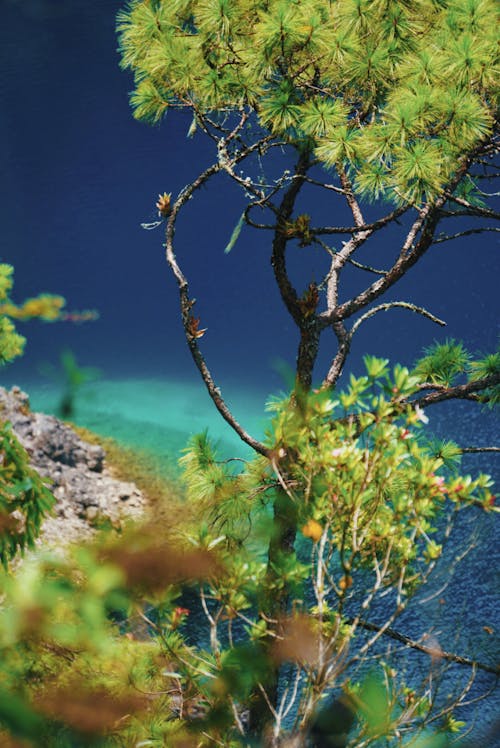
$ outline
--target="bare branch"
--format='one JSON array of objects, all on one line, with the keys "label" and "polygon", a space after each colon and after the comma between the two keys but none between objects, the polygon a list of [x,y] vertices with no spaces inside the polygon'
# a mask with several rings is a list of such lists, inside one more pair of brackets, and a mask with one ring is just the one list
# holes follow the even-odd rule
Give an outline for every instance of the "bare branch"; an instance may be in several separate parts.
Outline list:
[{"label": "bare branch", "polygon": [[[383,293],[405,274],[427,250],[430,245],[434,229],[437,223],[436,208],[429,204],[419,212],[419,216],[412,226],[396,262],[383,278],[376,281],[356,297],[341,305],[330,309],[320,315],[322,326],[326,327],[336,319],[345,319],[368,304]],[[414,239],[425,223],[426,229],[413,251],[409,253]]]},{"label": "bare branch", "polygon": [[494,180],[500,177],[500,171],[492,173],[477,174],[474,174],[473,177],[474,180]]},{"label": "bare branch", "polygon": [[258,223],[249,217],[249,213],[252,208],[258,205],[259,201],[255,202],[248,205],[245,209],[244,213],[244,217],[245,223],[253,228],[264,230],[269,230],[276,231],[276,225]]},{"label": "bare branch", "polygon": [[394,301],[392,302],[384,303],[373,308],[360,317],[353,325],[351,329],[351,336],[356,331],[363,322],[381,311],[386,311],[392,308],[398,307],[407,309],[411,311],[422,315],[441,326],[446,326],[446,322],[432,314],[423,308],[408,302],[398,301]]},{"label": "bare branch", "polygon": [[222,397],[220,389],[216,385],[203,357],[198,344],[198,338],[193,327],[192,307],[194,302],[190,299],[187,279],[177,263],[173,247],[176,220],[179,212],[195,191],[221,170],[221,165],[217,163],[209,167],[203,172],[189,185],[182,190],[172,207],[166,226],[166,259],[173,272],[178,284],[180,297],[182,321],[187,342],[194,361],[200,373],[212,400],[224,419],[240,437],[247,444],[260,454],[268,457],[269,451],[264,445],[249,435],[235,419]]},{"label": "bare branch", "polygon": [[381,270],[365,264],[363,264],[350,258],[348,261],[349,264],[359,269],[373,273],[373,274],[385,276],[388,272],[385,270]]},{"label": "bare branch", "polygon": [[339,321],[335,321],[332,326],[338,341],[338,351],[322,384],[322,388],[331,388],[339,378],[349,352],[352,340],[354,334],[362,323],[379,312],[398,307],[408,309],[413,312],[423,315],[432,321],[442,326],[446,326],[446,322],[438,318],[423,308],[417,306],[407,302],[400,302],[396,301],[382,304],[370,310],[363,315],[355,322],[350,330],[347,330],[343,323]]},{"label": "bare branch", "polygon": [[437,239],[433,240],[433,244],[441,243],[458,238],[479,233],[488,232],[500,232],[500,227],[482,227],[484,228],[471,229],[455,233],[456,234],[448,235],[440,234]]},{"label": "bare branch", "polygon": [[385,216],[371,223],[346,227],[318,227],[311,228],[311,232],[317,235],[342,234],[353,234],[360,231],[374,231],[383,227],[396,220],[406,212],[409,210],[409,206],[405,206],[398,208]]},{"label": "bare branch", "polygon": [[314,179],[310,177],[305,177],[304,180],[306,183],[314,185],[336,193],[344,195],[345,191],[342,189],[331,184],[325,183]]},{"label": "bare branch", "polygon": [[338,172],[341,184],[348,204],[353,216],[355,224],[358,228],[364,226],[365,222],[358,202],[355,197],[351,183],[344,169],[338,167]]},{"label": "bare branch", "polygon": [[500,447],[492,446],[488,447],[464,447],[459,449],[463,453],[485,453],[487,452],[500,453]]},{"label": "bare branch", "polygon": [[290,314],[300,328],[302,317],[298,304],[298,295],[291,283],[287,273],[285,256],[288,237],[283,229],[292,212],[299,192],[304,183],[303,179],[309,166],[309,154],[301,154],[295,170],[295,178],[286,191],[279,207],[279,224],[276,228],[273,241],[272,256],[272,264],[277,284],[283,301]]},{"label": "bare branch", "polygon": [[[424,645],[413,639],[392,629],[366,621],[358,620],[358,625],[367,630],[377,632],[382,631],[383,635],[387,636],[406,645],[407,646],[427,654],[433,657],[439,658],[457,664],[479,669],[496,675],[500,675],[500,666],[494,666],[479,662],[470,658],[441,650],[437,654],[436,647]],[[354,620],[347,619],[349,626]]]},{"label": "bare branch", "polygon": [[[402,246],[398,259],[384,277],[376,281],[372,285],[350,300],[333,309],[329,309],[320,315],[320,326],[325,327],[337,319],[344,320],[377,298],[404,276],[408,271],[425,253],[432,244],[434,233],[439,221],[440,211],[447,199],[446,194],[442,194],[434,203],[428,203],[419,210],[417,219],[412,225]],[[455,187],[469,168],[474,154],[465,159],[453,178],[449,188],[451,191]],[[418,233],[420,236],[417,242]]]},{"label": "bare branch", "polygon": [[[385,276],[388,271],[379,269],[373,267],[359,262],[349,258],[347,261],[349,264],[359,269],[373,273],[373,274]],[[321,240],[316,237],[312,237],[312,242],[320,246],[327,251],[328,254],[332,257],[334,257],[337,251]],[[329,272],[328,276],[331,274]]]},{"label": "bare branch", "polygon": [[342,321],[335,321],[332,326],[338,342],[338,348],[337,353],[322,384],[323,388],[332,387],[341,375],[344,365],[350,350],[352,337],[352,333],[348,331]]}]

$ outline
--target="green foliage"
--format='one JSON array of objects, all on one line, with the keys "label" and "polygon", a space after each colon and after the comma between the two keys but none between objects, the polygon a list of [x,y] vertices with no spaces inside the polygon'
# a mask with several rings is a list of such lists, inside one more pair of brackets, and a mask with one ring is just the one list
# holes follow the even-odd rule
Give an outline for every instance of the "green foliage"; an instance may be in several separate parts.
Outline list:
[{"label": "green foliage", "polygon": [[25,338],[17,333],[14,324],[5,316],[0,316],[0,364],[8,363],[23,354],[25,343]]},{"label": "green foliage", "polygon": [[44,293],[26,300],[20,304],[14,303],[10,297],[13,285],[13,277],[14,269],[10,264],[0,263],[0,365],[10,362],[23,353],[26,340],[16,332],[15,326],[12,320],[26,321],[36,318],[46,322],[52,322],[60,320],[79,322],[95,320],[99,316],[97,310],[86,310],[79,312],[65,312],[64,307],[66,302],[62,296]]},{"label": "green foliage", "polygon": [[245,223],[245,212],[240,217],[232,233],[229,241],[227,245],[224,250],[225,254],[228,254],[234,247],[238,239],[242,229]]},{"label": "green foliage", "polygon": [[[285,696],[298,712],[293,729],[316,734],[330,721],[329,710],[318,711],[320,699],[332,690],[351,712],[343,727],[349,744],[398,746],[400,724],[416,746],[441,746],[445,735],[461,729],[446,699],[440,718],[425,689],[406,682],[399,647],[393,654],[387,645],[382,663],[376,641],[363,635],[362,625],[375,599],[383,599],[387,626],[409,605],[414,594],[426,581],[442,551],[442,519],[472,505],[492,510],[488,478],[457,475],[452,445],[429,445],[424,437],[425,415],[402,402],[414,392],[419,380],[401,365],[390,370],[386,360],[368,357],[365,376],[353,377],[345,390],[336,394],[296,390],[290,397],[270,403],[273,418],[267,438],[272,454],[249,461],[221,461],[206,433],[193,438],[181,461],[189,502],[185,513],[170,512],[167,543],[157,523],[104,536],[94,545],[68,550],[64,558],[41,555],[24,562],[14,575],[0,574],[0,628],[2,699],[0,722],[7,734],[52,746],[75,745],[111,747],[125,745],[248,745],[241,715],[251,708],[260,683],[266,684],[277,663],[292,675]],[[265,556],[270,541],[269,504],[278,495],[292,506],[303,532],[300,561],[290,555],[276,556],[271,568]],[[196,644],[188,633],[190,612],[178,598],[183,588],[198,596],[209,634]],[[278,599],[285,588],[292,597],[280,615],[279,626],[265,614],[262,602],[269,595]],[[374,659],[369,676],[356,675],[349,662],[371,663],[371,646]],[[428,732],[430,717],[442,733]],[[301,686],[294,691],[293,679],[300,678]],[[436,663],[430,677],[437,678]],[[30,719],[20,721],[23,710]]]},{"label": "green foliage", "polygon": [[[470,362],[469,369],[469,380],[474,381],[480,379],[489,377],[500,374],[500,350],[494,353],[487,355],[483,358]],[[490,408],[500,403],[500,385],[498,384],[485,388],[480,395],[481,400],[487,403]]]},{"label": "green foliage", "polygon": [[[65,559],[47,555],[25,561],[14,575],[0,574],[0,588],[3,600],[0,616],[2,703],[0,708],[1,742],[7,739],[6,732],[27,739],[29,745],[64,746],[90,746],[119,745],[128,737],[133,745],[145,735],[139,716],[147,711],[143,692],[158,690],[161,665],[159,649],[154,640],[137,642],[121,634],[109,617],[111,611],[115,615],[128,609],[132,600],[123,590],[123,572],[109,564],[104,564],[96,549],[79,549]],[[155,699],[155,709],[165,710],[168,699],[160,692]]]},{"label": "green foliage", "polygon": [[[449,387],[458,383],[465,376],[469,382],[474,382],[491,377],[498,377],[500,370],[500,351],[476,359],[465,349],[462,343],[451,339],[441,343],[437,342],[425,349],[425,355],[415,363],[414,373],[423,382],[445,387]],[[493,407],[500,402],[500,387],[497,383],[483,388],[478,396],[480,400]]]},{"label": "green foliage", "polygon": [[463,374],[467,369],[471,357],[460,342],[450,339],[441,344],[437,342],[425,349],[425,356],[416,362],[415,373],[425,382],[429,382],[449,387],[454,382],[458,375]]},{"label": "green foliage", "polygon": [[6,567],[19,551],[23,551],[27,548],[32,548],[38,535],[43,518],[51,509],[56,501],[43,480],[34,469],[30,467],[28,454],[13,433],[9,422],[0,422],[0,562]]},{"label": "green foliage", "polygon": [[194,114],[250,107],[264,128],[292,143],[307,143],[326,167],[348,166],[361,194],[374,198],[383,192],[396,201],[416,203],[436,196],[453,174],[463,153],[471,150],[492,131],[498,96],[498,58],[495,3],[490,0],[454,0],[443,3],[422,0],[418,3],[376,2],[353,0],[261,3],[256,0],[199,0],[151,3],[146,0],[134,0],[117,18],[123,67],[133,70],[136,85],[131,100],[136,118],[157,123],[171,107],[191,107]]},{"label": "green foliage", "polygon": [[[17,552],[33,547],[40,530],[42,519],[50,510],[54,503],[54,498],[37,472],[30,467],[28,454],[13,433],[9,424],[0,419],[0,561],[5,567]],[[10,297],[13,285],[13,266],[1,263],[0,268],[0,365],[10,362],[23,353],[25,338],[17,333],[12,320],[24,320],[38,318],[48,322],[63,318],[62,311],[65,301],[63,297],[43,293],[37,297],[28,299],[20,305],[13,303]]]},{"label": "green foliage", "polygon": [[[412,371],[373,357],[366,358],[366,375],[351,378],[343,391],[309,391],[321,333],[333,326],[340,347],[323,387],[335,387],[357,326],[383,309],[401,305],[440,322],[425,310],[399,302],[366,308],[400,279],[431,245],[441,215],[469,214],[482,197],[470,172],[492,147],[498,99],[497,13],[493,0],[420,0],[416,3],[360,0],[171,0],[132,0],[117,18],[122,67],[132,70],[135,85],[131,101],[136,118],[156,124],[172,108],[191,110],[190,136],[201,130],[217,144],[217,161],[179,194],[168,217],[167,256],[178,281],[183,274],[172,260],[176,213],[209,177],[223,171],[244,190],[248,204],[225,249],[231,251],[244,224],[273,231],[273,267],[282,298],[300,332],[297,379],[290,396],[270,403],[273,419],[264,444],[255,447],[263,456],[248,462],[222,461],[205,433],[191,441],[181,461],[189,505],[201,519],[182,529],[182,539],[199,552],[215,552],[225,572],[208,577],[200,586],[200,600],[210,633],[204,650],[187,650],[176,628],[163,634],[184,681],[194,687],[206,707],[199,727],[208,741],[230,746],[247,739],[240,715],[249,710],[251,723],[280,739],[284,716],[296,713],[294,727],[306,734],[326,693],[348,701],[357,718],[349,723],[348,745],[418,745],[440,745],[428,724],[439,724],[442,731],[452,732],[453,698],[443,697],[442,712],[430,696],[433,667],[427,688],[407,683],[389,646],[382,681],[358,676],[381,656],[377,646],[437,566],[452,523],[460,509],[494,511],[489,478],[458,475],[460,449],[451,442],[432,442],[422,429],[428,418],[414,401],[425,388],[440,397],[441,391],[464,383],[478,400],[485,372],[498,372],[496,359],[476,361],[454,340],[430,346]],[[391,268],[384,272],[355,261],[354,254],[372,233],[398,219],[399,210],[367,227],[356,194],[365,199],[386,198],[405,208],[415,206],[417,215]],[[313,218],[296,205],[300,189],[311,184],[342,194],[358,227],[315,226]],[[330,272],[321,280],[297,291],[285,267],[288,242],[302,247],[319,246],[330,255]],[[339,277],[347,262],[382,277],[340,305]],[[277,178],[264,173],[263,157],[277,147],[297,160],[293,173],[285,168]],[[200,371],[203,358],[188,309],[187,287],[181,287],[185,332]],[[253,222],[249,212],[256,207],[271,211],[273,224]],[[337,233],[352,237],[338,251],[320,238]],[[333,185],[316,176],[318,166],[335,173]],[[373,629],[370,613],[384,620]],[[282,689],[277,686],[285,671],[289,680]],[[247,173],[239,168],[248,156]],[[497,398],[492,384],[486,395]],[[350,328],[346,322],[361,313]]]},{"label": "green foliage", "polygon": [[[262,460],[255,460],[247,472],[236,473],[235,463],[218,460],[217,448],[210,442],[207,431],[193,437],[185,450],[185,454],[179,461],[189,503],[196,513],[203,518],[218,535],[207,534],[207,525],[201,525],[202,534],[198,538],[198,543],[209,544],[221,537],[231,544],[239,545],[249,534],[250,516],[256,504],[255,498],[265,490],[265,482],[270,481]],[[259,481],[264,481],[264,485],[259,485]]]},{"label": "green foliage", "polygon": [[0,363],[4,364],[11,361],[22,354],[25,343],[25,338],[17,334],[15,330],[15,326],[5,313],[2,313],[2,309],[5,304],[10,302],[9,298],[13,283],[12,277],[13,273],[13,269],[10,265],[0,264]]},{"label": "green foliage", "polygon": [[[325,391],[307,393],[297,390],[288,398],[269,403],[274,416],[268,435],[271,459],[258,458],[235,473],[219,461],[205,434],[194,439],[182,460],[189,499],[198,503],[203,519],[201,536],[190,541],[206,548],[216,548],[224,562],[225,573],[211,581],[203,594],[211,633],[212,657],[204,653],[204,663],[210,662],[216,686],[209,686],[196,672],[192,673],[210,708],[204,729],[220,739],[220,698],[222,694],[226,711],[228,694],[250,695],[256,671],[248,672],[252,659],[262,681],[267,676],[258,669],[263,656],[291,663],[304,674],[306,684],[298,702],[299,714],[311,714],[319,694],[331,688],[346,689],[356,697],[357,726],[348,745],[365,738],[369,745],[384,734],[387,745],[397,745],[398,723],[408,717],[406,685],[392,666],[387,665],[382,686],[376,681],[354,682],[344,662],[358,651],[359,619],[367,616],[374,599],[384,596],[386,616],[392,621],[407,607],[440,558],[443,548],[442,521],[473,505],[492,512],[493,508],[488,476],[462,476],[457,473],[459,451],[453,443],[437,443],[424,439],[423,428],[428,419],[421,410],[402,403],[415,392],[420,380],[401,365],[390,371],[386,360],[367,357],[365,377],[351,377],[348,388],[334,396]],[[304,537],[302,545],[310,543],[311,560],[306,564],[291,554],[276,555],[266,566],[263,553],[269,547],[269,502],[282,493],[284,505],[293,510]],[[445,745],[434,735],[425,733],[425,724],[433,708],[426,696],[412,691],[411,729],[422,745]],[[279,644],[266,648],[275,635],[270,620],[259,613],[264,594],[278,600],[285,588],[291,597],[284,612]],[[230,513],[237,528],[237,516],[250,523],[246,539],[235,548],[231,530],[221,536],[221,518]],[[231,644],[233,621],[244,621],[248,643]],[[306,586],[314,590],[314,602],[304,603]],[[239,660],[241,677],[235,681],[237,667],[227,665]],[[245,504],[244,492],[261,501]],[[442,729],[452,730],[446,718]],[[222,723],[228,731],[227,712]],[[228,637],[231,646],[221,644]]]},{"label": "green foliage", "polygon": [[370,568],[381,563],[385,553],[390,552],[391,564],[390,577],[393,583],[405,570],[400,589],[411,592],[420,575],[412,573],[429,559],[436,558],[439,552],[431,537],[436,531],[434,522],[449,501],[458,508],[477,501],[487,508],[491,497],[484,477],[463,479],[458,490],[454,479],[448,483],[443,467],[445,463],[452,465],[457,453],[453,445],[442,445],[439,454],[418,437],[426,416],[418,409],[399,405],[399,399],[414,392],[417,381],[405,368],[396,367],[391,377],[385,373],[386,361],[370,358],[367,362],[367,377],[351,378],[349,388],[334,398],[324,392],[304,396],[296,393],[287,401],[272,406],[276,413],[273,429],[276,447],[284,455],[278,463],[279,470],[288,476],[294,487],[291,491],[298,507],[300,522],[306,527],[310,519],[318,523],[328,533],[342,560],[343,569],[350,574],[356,568]]},{"label": "green foliage", "polygon": [[37,318],[47,321],[53,321],[61,317],[61,310],[65,303],[64,297],[47,294],[42,294],[36,297],[28,299],[21,305],[17,305],[11,301],[10,296],[13,285],[13,266],[2,263],[0,267],[0,364],[8,363],[23,353],[25,342],[25,338],[17,333],[12,320],[27,320],[33,318]]},{"label": "green foliage", "polygon": [[430,440],[429,445],[429,449],[431,454],[442,460],[443,466],[451,470],[460,466],[462,451],[458,445],[452,441],[448,440]]},{"label": "green foliage", "polygon": [[21,305],[14,304],[9,297],[13,286],[13,266],[6,264],[0,264],[0,364],[8,363],[22,354],[26,340],[16,332],[12,319],[25,320],[36,317],[49,322],[59,318],[61,314],[61,310],[65,303],[63,297],[46,294],[42,294],[37,297],[28,299]]}]

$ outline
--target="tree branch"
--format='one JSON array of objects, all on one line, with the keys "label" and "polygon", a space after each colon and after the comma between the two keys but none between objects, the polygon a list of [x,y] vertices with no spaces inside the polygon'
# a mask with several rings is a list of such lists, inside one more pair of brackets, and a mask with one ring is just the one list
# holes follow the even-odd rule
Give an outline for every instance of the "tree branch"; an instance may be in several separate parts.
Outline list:
[{"label": "tree branch", "polygon": [[362,231],[374,231],[383,227],[396,220],[410,209],[407,205],[397,209],[377,220],[371,223],[344,227],[312,227],[310,232],[316,235],[343,234],[353,234]]},{"label": "tree branch", "polygon": [[291,217],[297,196],[304,183],[303,177],[309,166],[309,154],[301,154],[295,170],[296,177],[291,183],[284,195],[278,210],[278,224],[275,228],[273,241],[271,262],[278,287],[283,301],[288,311],[300,328],[302,317],[298,304],[298,295],[289,278],[286,267],[286,247],[288,240],[285,229],[286,222]]},{"label": "tree branch", "polygon": [[[373,267],[359,262],[350,258],[347,260],[348,264],[349,264],[359,269],[378,275],[385,276],[388,271],[379,269]],[[333,258],[336,254],[336,250],[321,240],[316,237],[312,237],[311,241],[316,244],[320,246]],[[326,283],[332,271],[330,270],[324,282],[322,283]]]},{"label": "tree branch", "polygon": [[461,215],[474,215],[497,220],[500,220],[500,213],[488,208],[484,208],[480,206],[476,206],[464,199],[453,195],[448,191],[445,193],[448,200],[464,207],[467,211],[461,211]]},{"label": "tree branch", "polygon": [[333,330],[337,338],[338,344],[338,348],[337,353],[333,360],[328,372],[322,384],[322,388],[332,388],[341,375],[345,362],[350,351],[352,336],[352,331],[347,330],[342,321],[335,321],[332,325]]},{"label": "tree branch", "polygon": [[435,244],[441,243],[458,238],[465,236],[481,233],[486,231],[495,232],[500,232],[500,227],[482,227],[484,228],[471,229],[459,232],[452,235],[446,235],[440,234],[437,239],[434,239],[432,243]]},{"label": "tree branch", "polygon": [[360,317],[353,325],[351,329],[351,335],[355,332],[363,322],[381,311],[386,311],[392,308],[398,307],[407,309],[411,311],[422,315],[441,326],[446,326],[446,322],[426,310],[411,303],[402,301],[394,301],[385,303],[373,308]]},{"label": "tree branch", "polygon": [[176,220],[180,210],[196,191],[209,179],[221,170],[222,166],[218,163],[208,168],[203,172],[189,185],[182,190],[172,207],[166,226],[166,259],[177,281],[179,289],[182,321],[187,342],[194,361],[200,373],[212,400],[225,421],[229,424],[245,443],[264,456],[269,456],[269,451],[264,445],[249,435],[235,419],[222,397],[220,389],[216,385],[203,357],[198,344],[199,333],[193,325],[192,309],[194,302],[189,296],[188,282],[177,262],[173,247]]},{"label": "tree branch", "polygon": [[304,177],[304,182],[314,185],[339,194],[345,194],[344,190],[334,185],[322,182],[314,179],[310,177]]},{"label": "tree branch", "polygon": [[[386,628],[383,632],[384,635],[402,643],[409,647],[429,655],[429,656],[441,659],[457,664],[476,668],[496,675],[500,675],[500,667],[485,664],[467,657],[444,651],[431,646],[426,646],[390,628]],[[381,631],[383,627],[379,625],[366,621],[358,620],[358,625],[367,630],[377,632]],[[355,620],[354,619],[347,619],[348,626]]]},{"label": "tree branch", "polygon": [[330,388],[334,386],[341,374],[348,354],[350,350],[353,335],[362,323],[379,312],[388,310],[392,308],[404,308],[416,313],[421,314],[439,325],[446,326],[446,322],[438,318],[423,308],[419,307],[408,302],[400,302],[396,301],[382,304],[370,310],[363,315],[355,322],[350,330],[347,330],[343,323],[338,321],[334,322],[332,326],[338,341],[338,351],[322,384],[322,388]]},{"label": "tree branch", "polygon": [[341,184],[349,207],[352,213],[356,227],[359,229],[359,227],[364,226],[365,222],[358,202],[355,197],[350,180],[349,179],[346,172],[343,168],[338,168],[338,172]]},{"label": "tree branch", "polygon": [[[439,221],[440,210],[447,200],[447,193],[443,193],[434,203],[428,203],[419,210],[418,216],[410,228],[397,260],[384,277],[376,281],[370,286],[355,297],[341,305],[322,313],[320,317],[320,325],[326,327],[336,319],[344,320],[377,298],[398,281],[425,253],[431,245],[436,227]],[[469,169],[474,153],[465,158],[449,186],[449,190],[453,190]],[[417,242],[417,237],[420,232],[420,236]]]},{"label": "tree branch", "polygon": [[435,385],[428,383],[421,385],[421,389],[427,389],[432,388],[436,391],[412,400],[407,400],[401,401],[413,405],[418,405],[422,407],[436,403],[452,399],[478,399],[475,393],[479,392],[500,383],[500,373],[496,373],[486,377],[451,387],[447,387],[443,385]]}]

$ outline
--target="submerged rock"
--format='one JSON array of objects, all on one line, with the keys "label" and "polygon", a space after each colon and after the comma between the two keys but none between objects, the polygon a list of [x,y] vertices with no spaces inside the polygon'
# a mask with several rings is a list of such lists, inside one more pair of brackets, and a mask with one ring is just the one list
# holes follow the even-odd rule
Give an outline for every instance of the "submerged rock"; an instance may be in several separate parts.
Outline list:
[{"label": "submerged rock", "polygon": [[69,426],[53,416],[31,412],[28,395],[16,386],[9,391],[0,387],[0,419],[11,423],[14,432],[30,456],[32,465],[40,474],[48,479],[48,485],[57,500],[53,516],[47,517],[43,524],[41,540],[52,545],[60,545],[91,536],[96,526],[103,520],[109,520],[114,523],[125,517],[139,518],[146,510],[146,499],[134,483],[124,482],[113,478],[105,462],[105,453],[102,447],[87,443]]}]

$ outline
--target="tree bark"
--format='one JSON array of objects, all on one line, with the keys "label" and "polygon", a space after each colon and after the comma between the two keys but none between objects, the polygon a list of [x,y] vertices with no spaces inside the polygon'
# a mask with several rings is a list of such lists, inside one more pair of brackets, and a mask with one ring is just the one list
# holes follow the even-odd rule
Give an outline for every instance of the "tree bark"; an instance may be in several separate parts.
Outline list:
[{"label": "tree bark", "polygon": [[305,321],[301,328],[301,334],[297,357],[296,380],[300,387],[304,390],[310,390],[312,383],[313,372],[318,352],[320,333],[315,315],[313,318]]}]

